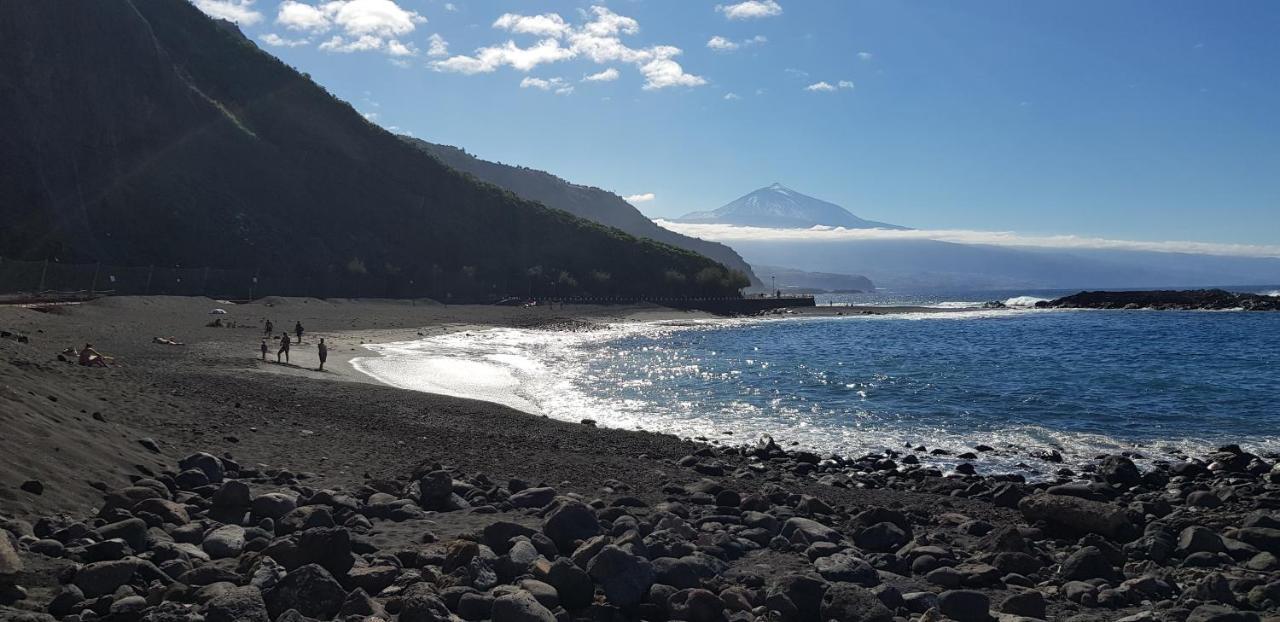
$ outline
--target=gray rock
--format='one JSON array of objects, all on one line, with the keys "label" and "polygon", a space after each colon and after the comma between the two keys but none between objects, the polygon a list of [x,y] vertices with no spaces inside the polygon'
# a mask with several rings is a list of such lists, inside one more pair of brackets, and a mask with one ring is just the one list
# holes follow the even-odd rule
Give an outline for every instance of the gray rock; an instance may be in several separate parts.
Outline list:
[{"label": "gray rock", "polygon": [[693,622],[722,622],[725,618],[724,612],[725,606],[721,598],[711,591],[703,589],[685,589],[670,595],[667,599],[667,606],[673,618]]},{"label": "gray rock", "polygon": [[140,596],[135,595],[131,595],[115,600],[110,606],[109,611],[113,618],[128,619],[135,617],[148,606],[146,599]]},{"label": "gray rock", "polygon": [[214,506],[220,508],[247,508],[251,502],[251,492],[248,485],[240,481],[233,480],[225,482],[214,494],[212,500]]},{"label": "gray rock", "polygon": [[557,492],[554,488],[546,487],[525,489],[510,496],[508,500],[514,507],[521,508],[532,508],[536,509],[545,507],[549,504],[556,498]]},{"label": "gray rock", "polygon": [[133,551],[140,552],[147,550],[148,527],[143,520],[136,518],[132,518],[109,524],[99,528],[94,532],[98,539],[103,540],[118,538],[124,541]]},{"label": "gray rock", "polygon": [[317,527],[336,527],[331,511],[328,507],[320,505],[308,505],[295,508],[284,515],[276,524],[276,532],[282,535]]},{"label": "gray rock", "polygon": [[206,622],[269,622],[270,618],[262,594],[257,588],[250,586],[230,588],[209,599],[205,611]]},{"label": "gray rock", "polygon": [[653,566],[648,560],[629,553],[616,545],[609,545],[593,558],[587,568],[588,574],[603,587],[606,597],[610,603],[619,607],[626,608],[639,604],[655,580],[655,574]]},{"label": "gray rock", "polygon": [[834,583],[826,590],[821,599],[820,615],[822,620],[838,620],[842,622],[890,622],[893,618],[893,614],[883,603],[877,594],[861,586],[848,583]]},{"label": "gray rock", "polygon": [[522,579],[518,584],[520,588],[528,592],[546,608],[552,610],[560,606],[560,600],[558,592],[552,585],[536,579]]},{"label": "gray rock", "polygon": [[218,559],[236,557],[242,553],[245,545],[245,529],[237,525],[224,525],[209,532],[205,537],[201,546],[211,559]]},{"label": "gray rock", "polygon": [[121,586],[129,583],[133,578],[139,566],[139,560],[133,559],[97,562],[85,565],[76,573],[74,583],[88,598],[92,598],[112,593]]},{"label": "gray rock", "polygon": [[269,518],[275,521],[279,520],[289,512],[296,508],[296,499],[288,494],[278,493],[267,493],[254,498],[250,503],[250,512],[255,519]]},{"label": "gray rock", "polygon": [[1117,578],[1117,573],[1105,554],[1096,546],[1086,546],[1076,551],[1062,562],[1059,571],[1059,577],[1066,581],[1086,581],[1094,579],[1102,579],[1111,580]]},{"label": "gray rock", "polygon": [[554,503],[558,504],[547,515],[542,530],[556,545],[560,551],[569,551],[575,549],[575,541],[588,539],[602,533],[601,527],[593,510],[588,506],[578,501],[566,498],[560,498]]},{"label": "gray rock", "polygon": [[1081,532],[1096,533],[1117,541],[1127,542],[1136,535],[1136,529],[1123,509],[1112,505],[1069,496],[1039,494],[1023,498],[1018,505],[1020,512],[1030,521],[1043,521],[1058,533],[1077,533]]},{"label": "gray rock", "polygon": [[491,616],[492,622],[556,622],[556,618],[553,613],[537,601],[533,595],[523,590],[518,591],[496,598],[493,603]]},{"label": "gray rock", "polygon": [[492,613],[494,596],[472,592],[461,595],[455,609],[460,617],[465,620],[476,622],[489,619]]},{"label": "gray rock", "polygon": [[452,622],[452,616],[445,604],[429,583],[413,583],[401,593],[401,607],[398,617],[398,622]]},{"label": "gray rock", "polygon": [[842,539],[839,532],[816,521],[800,517],[794,517],[785,521],[780,531],[780,535],[794,543],[811,544],[818,542],[833,542],[837,543]]},{"label": "gray rock", "polygon": [[943,566],[935,569],[927,573],[925,578],[930,583],[945,588],[956,588],[961,587],[964,583],[964,577],[958,570],[952,567]]},{"label": "gray rock", "polygon": [[1230,606],[1214,604],[1205,604],[1197,607],[1186,617],[1186,622],[1256,622],[1260,619],[1256,614],[1249,612],[1241,612]]},{"label": "gray rock", "polygon": [[853,583],[865,587],[874,587],[880,583],[879,575],[873,567],[865,561],[847,553],[840,553],[820,558],[813,562],[815,568],[824,579],[834,582]]},{"label": "gray rock", "polygon": [[806,622],[818,622],[820,618],[823,596],[829,587],[828,583],[820,578],[812,575],[790,574],[779,577],[769,591],[769,597],[780,596],[793,606],[798,620]]},{"label": "gray rock", "polygon": [[224,463],[218,458],[210,454],[201,452],[189,456],[179,461],[179,467],[182,471],[193,469],[201,471],[206,477],[208,482],[215,483],[220,483],[224,480],[225,472]]},{"label": "gray rock", "polygon": [[859,548],[875,552],[885,553],[895,551],[909,542],[909,535],[900,527],[888,521],[875,524],[862,530],[855,535],[854,542]]},{"label": "gray rock", "polygon": [[12,578],[24,571],[24,564],[17,552],[17,550],[6,531],[0,529],[0,583],[5,578]]},{"label": "gray rock", "polygon": [[552,586],[557,590],[562,606],[571,611],[583,608],[591,603],[594,595],[594,586],[590,576],[581,568],[568,559],[561,557],[550,563],[543,561],[536,565],[533,572],[534,576]]},{"label": "gray rock", "polygon": [[274,587],[263,595],[268,611],[273,618],[290,609],[294,609],[306,616],[327,620],[333,618],[339,611],[346,597],[346,592],[327,570],[317,564],[308,564],[290,572]]},{"label": "gray rock", "polygon": [[1274,555],[1280,555],[1280,529],[1264,527],[1246,527],[1237,530],[1234,535],[1235,539],[1253,546],[1262,551],[1268,552]]},{"label": "gray rock", "polygon": [[1043,594],[1035,590],[1029,590],[1013,594],[1005,598],[1001,603],[999,609],[1000,613],[1042,619],[1046,617],[1046,602]]}]

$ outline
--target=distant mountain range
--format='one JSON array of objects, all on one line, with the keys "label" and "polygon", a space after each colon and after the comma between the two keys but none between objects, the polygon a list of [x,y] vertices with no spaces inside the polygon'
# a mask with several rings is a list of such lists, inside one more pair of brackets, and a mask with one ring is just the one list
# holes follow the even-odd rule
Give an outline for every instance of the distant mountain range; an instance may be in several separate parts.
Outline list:
[{"label": "distant mountain range", "polygon": [[904,230],[909,228],[859,218],[841,206],[800,193],[778,183],[774,183],[743,196],[714,211],[691,212],[679,218],[676,222],[726,224],[730,225],[771,228],[809,228],[817,226],[842,227],[852,229],[883,229]]},{"label": "distant mountain range", "polygon": [[876,289],[872,281],[863,276],[846,274],[804,271],[786,267],[765,265],[754,265],[753,269],[765,282],[764,292],[772,287],[785,293],[837,293],[870,292]]},{"label": "distant mountain range", "polygon": [[[759,269],[762,265],[788,266],[802,270],[867,275],[879,288],[921,290],[966,290],[1130,288],[1262,285],[1280,282],[1280,259],[1112,250],[1019,248],[961,244],[928,240],[855,240],[834,242],[757,240],[733,242],[736,249]],[[758,272],[768,282],[768,274]]]},{"label": "distant mountain range", "polygon": [[509,191],[524,199],[538,202],[548,207],[565,211],[576,216],[618,229],[635,236],[654,240],[703,255],[744,274],[755,284],[759,284],[749,265],[733,250],[726,245],[683,235],[660,227],[620,196],[598,188],[574,184],[544,171],[482,160],[458,147],[436,144],[412,137],[402,137],[407,142],[427,152],[451,167]]},{"label": "distant mountain range", "polygon": [[747,281],[701,255],[601,225],[536,203],[457,171],[365,119],[349,105],[256,46],[231,24],[212,20],[186,0],[0,2],[0,257],[148,266],[208,266],[273,277],[269,293],[301,295],[426,295],[481,300],[509,294],[680,295],[733,295]]}]

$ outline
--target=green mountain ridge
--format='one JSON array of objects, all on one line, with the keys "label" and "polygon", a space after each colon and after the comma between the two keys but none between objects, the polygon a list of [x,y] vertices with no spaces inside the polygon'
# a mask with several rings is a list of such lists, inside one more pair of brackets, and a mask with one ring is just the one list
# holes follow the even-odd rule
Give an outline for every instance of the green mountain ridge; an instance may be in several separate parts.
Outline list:
[{"label": "green mountain ridge", "polygon": [[183,0],[108,0],[81,2],[56,1],[0,3],[0,222],[0,257],[140,265],[210,266],[258,271],[284,277],[278,294],[351,295],[351,284],[372,280],[385,285],[364,295],[452,295],[459,299],[485,299],[509,294],[634,296],[641,295],[735,295],[746,280],[705,257],[576,218],[461,174],[366,120],[349,105]]}]

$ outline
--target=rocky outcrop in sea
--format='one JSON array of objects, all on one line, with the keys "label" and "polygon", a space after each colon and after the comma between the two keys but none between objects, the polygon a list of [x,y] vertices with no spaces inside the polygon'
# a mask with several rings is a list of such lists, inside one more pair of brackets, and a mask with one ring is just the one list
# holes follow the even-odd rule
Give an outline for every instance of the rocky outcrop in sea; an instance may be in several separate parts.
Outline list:
[{"label": "rocky outcrop in sea", "polygon": [[1095,291],[1083,292],[1050,301],[1043,301],[1036,304],[1036,308],[1134,309],[1175,310],[1223,310],[1240,309],[1252,311],[1280,311],[1280,297],[1234,293],[1219,289],[1204,290],[1124,291]]}]

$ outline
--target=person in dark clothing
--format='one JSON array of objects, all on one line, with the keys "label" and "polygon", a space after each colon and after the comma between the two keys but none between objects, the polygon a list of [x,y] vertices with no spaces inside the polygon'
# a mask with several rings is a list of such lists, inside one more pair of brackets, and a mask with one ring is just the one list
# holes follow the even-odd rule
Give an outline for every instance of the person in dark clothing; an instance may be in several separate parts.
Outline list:
[{"label": "person in dark clothing", "polygon": [[319,366],[319,371],[323,371],[325,362],[326,362],[327,358],[328,349],[324,339],[322,337],[317,347],[318,348]]},{"label": "person in dark clothing", "polygon": [[270,336],[273,332],[274,327],[272,321],[268,319],[265,323],[264,330],[264,336]]},{"label": "person in dark clothing", "polygon": [[295,332],[297,337],[296,342],[300,344],[302,343],[302,338],[304,330],[299,320],[295,326]]},{"label": "person in dark clothing", "polygon": [[262,361],[266,361],[266,357],[268,353],[269,348],[265,336],[261,340],[260,349]]},{"label": "person in dark clothing", "polygon": [[284,362],[289,363],[290,338],[287,332],[281,334],[280,347],[277,353],[277,363],[281,362],[281,356],[283,354]]}]

